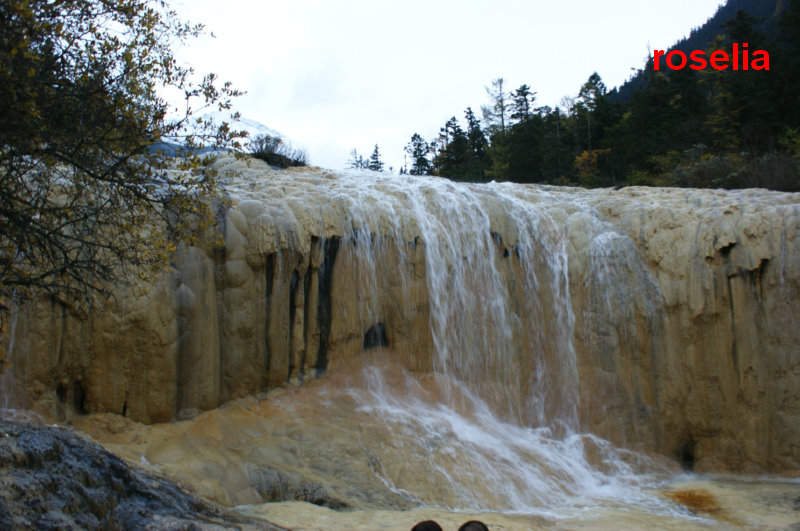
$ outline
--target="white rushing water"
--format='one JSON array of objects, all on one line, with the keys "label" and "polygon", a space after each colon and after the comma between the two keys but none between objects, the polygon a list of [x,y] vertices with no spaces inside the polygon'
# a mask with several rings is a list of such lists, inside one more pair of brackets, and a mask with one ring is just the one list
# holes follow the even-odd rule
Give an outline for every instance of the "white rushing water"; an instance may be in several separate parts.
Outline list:
[{"label": "white rushing water", "polygon": [[[435,370],[484,397],[500,413],[523,425],[550,426],[573,431],[577,429],[578,388],[572,337],[573,317],[569,299],[565,231],[534,203],[515,196],[498,185],[463,185],[440,179],[351,174],[350,180],[342,179],[331,200],[350,217],[353,229],[344,236],[341,253],[355,253],[360,285],[367,288],[358,296],[365,308],[361,315],[377,315],[381,288],[388,282],[387,275],[399,276],[401,284],[411,284],[402,265],[414,262],[406,243],[412,233],[424,249]],[[501,243],[499,234],[492,229],[491,213],[502,213],[504,234],[513,236],[515,241]],[[385,262],[388,246],[399,259],[397,263]],[[512,266],[509,254],[513,252],[521,267]]]},{"label": "white rushing water", "polygon": [[[581,433],[578,373],[573,339],[575,322],[569,294],[567,235],[563,212],[578,213],[591,222],[590,267],[596,306],[624,305],[640,297],[655,316],[661,298],[628,237],[609,229],[579,198],[554,197],[545,190],[501,184],[459,184],[443,179],[352,172],[333,181],[314,180],[314,195],[274,199],[275,208],[294,209],[303,201],[303,209],[318,209],[320,227],[324,226],[326,209],[335,209],[348,220],[337,260],[346,254],[355,265],[364,330],[380,315],[381,289],[394,281],[410,287],[412,255],[422,245],[434,351],[436,402],[413,384],[404,385],[402,393],[386,384],[379,368],[366,368],[368,390],[353,390],[362,411],[381,421],[397,443],[369,449],[388,462],[407,461],[402,470],[384,466],[378,474],[392,488],[424,503],[466,510],[482,509],[541,513],[632,504],[658,512],[677,510],[648,491],[665,477],[665,470],[641,455],[616,448],[595,436]],[[638,285],[626,284],[632,270]],[[627,322],[609,324],[624,331]],[[427,475],[432,479],[419,483],[419,477]]]},{"label": "white rushing water", "polygon": [[[367,391],[350,391],[360,405],[359,411],[382,421],[393,442],[388,448],[383,443],[370,448],[383,461],[378,473],[393,490],[425,504],[463,511],[496,511],[531,514],[555,518],[580,515],[602,510],[631,508],[653,514],[687,517],[687,513],[657,495],[657,491],[675,472],[638,453],[620,449],[593,435],[574,433],[559,437],[547,426],[522,426],[500,420],[487,404],[464,387],[458,392],[458,407],[444,402],[432,402],[427,392],[408,376],[402,391],[395,385],[390,385],[381,369],[365,368]],[[363,436],[365,445],[369,445],[372,435]]]}]

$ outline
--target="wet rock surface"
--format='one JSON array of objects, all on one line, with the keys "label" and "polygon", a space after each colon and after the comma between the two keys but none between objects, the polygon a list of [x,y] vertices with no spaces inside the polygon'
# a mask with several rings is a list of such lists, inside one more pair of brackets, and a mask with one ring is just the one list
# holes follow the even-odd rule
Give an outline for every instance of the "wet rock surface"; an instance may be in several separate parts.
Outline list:
[{"label": "wet rock surface", "polygon": [[0,420],[0,529],[64,529],[129,528],[172,529],[283,529],[260,520],[221,510],[184,492],[173,483],[137,470],[96,444],[65,429],[48,426]]},{"label": "wet rock surface", "polygon": [[215,163],[232,203],[218,209],[225,247],[199,246],[177,252],[173,269],[151,284],[120,292],[115,303],[93,315],[78,314],[55,300],[20,309],[10,329],[15,341],[10,350],[18,403],[61,421],[89,413],[113,413],[146,424],[186,419],[230,401],[292,384],[302,384],[366,355],[375,347],[390,347],[409,371],[453,375],[516,423],[529,426],[558,425],[588,431],[624,447],[660,452],[697,471],[778,472],[800,470],[800,295],[800,194],[755,190],[694,190],[638,187],[592,190],[502,183],[462,184],[435,178],[329,172],[318,168],[278,171],[256,162],[222,157]]}]

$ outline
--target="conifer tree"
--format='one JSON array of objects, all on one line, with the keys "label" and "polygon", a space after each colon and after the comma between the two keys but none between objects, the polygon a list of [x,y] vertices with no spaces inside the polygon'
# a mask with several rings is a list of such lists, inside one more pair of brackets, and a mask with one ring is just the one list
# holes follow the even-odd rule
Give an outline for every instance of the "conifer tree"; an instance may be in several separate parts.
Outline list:
[{"label": "conifer tree", "polygon": [[412,175],[425,175],[431,172],[431,164],[428,155],[430,151],[430,146],[419,134],[415,133],[405,148],[406,153],[411,157],[411,169],[407,172]]},{"label": "conifer tree", "polygon": [[533,114],[533,105],[535,101],[536,92],[531,92],[530,87],[526,84],[524,84],[510,94],[511,98],[510,109],[510,117],[513,122],[520,123],[528,120]]},{"label": "conifer tree", "polygon": [[489,145],[485,135],[480,126],[480,122],[476,117],[470,106],[465,110],[465,118],[467,122],[467,138],[470,149],[470,160],[466,177],[472,181],[480,181],[485,180],[485,173],[489,165],[489,158],[488,153]]},{"label": "conifer tree", "polygon": [[380,159],[379,146],[376,144],[373,151],[367,164],[367,169],[378,172],[382,172],[384,167],[384,163]]},{"label": "conifer tree", "polygon": [[504,90],[504,82],[503,78],[498,78],[492,81],[492,88],[486,87],[486,91],[490,99],[490,104],[481,108],[483,114],[484,120],[490,129],[493,136],[496,132],[504,135],[507,123],[508,104]]},{"label": "conifer tree", "polygon": [[582,86],[579,92],[578,98],[577,111],[579,119],[586,122],[586,136],[587,140],[586,147],[590,152],[592,149],[592,114],[596,111],[601,99],[606,95],[606,88],[598,73],[594,72]]},{"label": "conifer tree", "polygon": [[480,126],[480,122],[476,117],[470,106],[466,108],[465,114],[465,118],[467,122],[467,136],[472,152],[472,156],[476,159],[481,159],[485,158],[488,146],[488,142]]},{"label": "conifer tree", "polygon": [[439,146],[435,157],[432,164],[434,169],[438,175],[447,176],[459,180],[464,180],[467,178],[466,173],[470,158],[470,146],[466,135],[455,117],[451,117],[446,123],[444,127],[440,129]]}]

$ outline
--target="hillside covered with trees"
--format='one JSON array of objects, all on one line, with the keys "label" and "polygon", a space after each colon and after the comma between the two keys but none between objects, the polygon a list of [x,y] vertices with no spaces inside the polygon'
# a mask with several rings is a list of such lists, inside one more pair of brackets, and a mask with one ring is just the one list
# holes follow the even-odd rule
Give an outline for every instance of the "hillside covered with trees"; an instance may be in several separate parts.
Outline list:
[{"label": "hillside covered with trees", "polygon": [[767,50],[770,69],[684,69],[654,68],[653,56],[631,80],[620,88],[609,91],[600,76],[594,72],[572,97],[564,97],[558,107],[538,106],[535,88],[524,84],[512,90],[498,77],[487,89],[489,100],[479,120],[472,108],[465,109],[463,121],[454,116],[447,120],[436,138],[427,140],[415,132],[405,149],[407,161],[400,173],[439,175],[466,181],[506,180],[515,182],[597,186],[649,185],[732,188],[763,187],[789,191],[800,190],[800,42],[800,0],[729,0],[707,23],[669,50],[704,50],[708,57],[714,49],[731,52],[733,43],[748,43],[750,51]]}]

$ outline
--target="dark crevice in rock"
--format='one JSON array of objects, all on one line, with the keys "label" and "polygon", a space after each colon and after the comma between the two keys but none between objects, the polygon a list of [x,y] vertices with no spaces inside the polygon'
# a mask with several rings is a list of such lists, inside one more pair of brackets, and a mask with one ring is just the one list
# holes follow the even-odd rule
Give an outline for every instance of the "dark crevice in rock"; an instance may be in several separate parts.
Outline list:
[{"label": "dark crevice in rock", "polygon": [[[72,400],[74,412],[80,415],[84,415],[88,412],[86,406],[86,394],[83,387],[82,383],[78,381],[73,381],[73,393]],[[125,403],[123,409],[123,411],[125,407]]]},{"label": "dark crevice in rock", "polygon": [[738,364],[738,355],[735,329],[736,331],[736,318],[734,296],[732,281],[732,277],[728,277],[727,281],[728,287],[728,296],[731,320],[731,356],[734,367],[735,374],[739,375]]},{"label": "dark crevice in rock", "polygon": [[718,250],[719,254],[725,259],[728,259],[732,250],[736,245],[736,242],[733,242],[726,245],[722,247]]},{"label": "dark crevice in rock", "polygon": [[378,322],[368,329],[364,336],[363,343],[363,350],[368,350],[374,348],[389,346],[385,325],[382,322]]},{"label": "dark crevice in rock", "polygon": [[66,401],[66,397],[67,393],[66,388],[64,385],[59,385],[56,389],[56,395],[59,403],[64,404]]},{"label": "dark crevice in rock", "polygon": [[328,344],[330,337],[331,317],[333,270],[340,243],[341,238],[335,236],[321,241],[323,259],[318,271],[319,287],[317,322],[319,333],[319,348],[314,368],[317,375],[324,373],[328,365],[327,352]]},{"label": "dark crevice in rock", "polygon": [[312,332],[311,314],[312,306],[311,301],[313,285],[313,281],[312,276],[318,272],[309,265],[304,275],[303,284],[304,289],[303,308],[303,327],[302,336],[304,339],[304,347],[301,353],[301,358],[299,361],[300,376],[301,380],[305,379],[305,372],[307,365],[307,355],[309,338]]},{"label": "dark crevice in rock", "polygon": [[264,318],[264,329],[265,369],[265,373],[268,374],[270,369],[271,350],[269,346],[270,311],[273,294],[274,276],[275,270],[276,254],[273,253],[266,256],[265,265],[265,292],[266,296]]},{"label": "dark crevice in rock", "polygon": [[286,354],[288,359],[287,368],[286,381],[289,382],[296,367],[294,367],[291,349],[292,349],[292,339],[294,336],[293,332],[295,319],[296,305],[295,299],[299,282],[299,272],[295,269],[292,273],[290,280],[289,293],[289,340],[287,343],[288,350]]},{"label": "dark crevice in rock", "polygon": [[754,294],[759,301],[763,300],[763,279],[766,273],[770,260],[766,258],[762,258],[756,268],[745,272],[748,284],[753,290]]},{"label": "dark crevice in rock", "polygon": [[67,418],[70,414],[77,414],[82,415],[88,413],[86,402],[86,394],[82,383],[76,380],[69,384],[63,382],[56,387],[56,413],[58,418],[62,420]]},{"label": "dark crevice in rock", "polygon": [[683,443],[678,452],[678,459],[680,463],[686,470],[691,471],[694,469],[695,463],[695,457],[696,441],[689,436]]}]

